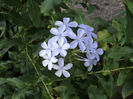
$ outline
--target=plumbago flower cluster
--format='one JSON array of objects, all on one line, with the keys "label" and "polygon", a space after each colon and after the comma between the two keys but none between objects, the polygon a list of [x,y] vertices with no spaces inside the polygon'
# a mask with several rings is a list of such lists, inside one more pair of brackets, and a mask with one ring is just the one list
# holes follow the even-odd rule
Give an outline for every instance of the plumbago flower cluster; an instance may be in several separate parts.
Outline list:
[{"label": "plumbago flower cluster", "polygon": [[[53,69],[57,70],[55,73],[56,76],[61,77],[62,73],[65,77],[70,77],[70,73],[67,70],[71,69],[73,65],[72,63],[68,63],[67,65],[64,65],[64,60],[67,54],[67,50],[70,49],[74,49],[78,46],[81,52],[85,52],[86,54],[86,58],[82,57],[78,55],[77,56],[81,59],[79,60],[84,61],[84,66],[87,67],[88,67],[88,71],[91,71],[93,67],[94,64],[95,66],[100,59],[99,55],[102,55],[103,53],[103,52],[102,48],[98,48],[98,43],[92,39],[97,39],[97,35],[94,33],[93,32],[94,29],[91,27],[87,25],[82,24],[78,25],[77,22],[74,21],[70,22],[70,18],[63,18],[63,22],[59,21],[57,21],[56,20],[55,25],[59,27],[57,28],[51,28],[50,33],[52,33],[54,35],[53,37],[49,39],[48,44],[44,41],[41,45],[41,47],[44,49],[40,51],[39,54],[40,57],[44,58],[43,62],[42,60],[42,63],[44,67],[48,66],[48,70],[52,70]],[[78,28],[77,33],[77,34],[73,32],[72,28]],[[69,43],[68,42],[67,37],[68,39],[69,38],[73,41]],[[57,57],[62,57],[58,59],[57,58]],[[54,64],[57,63],[59,64]]]}]

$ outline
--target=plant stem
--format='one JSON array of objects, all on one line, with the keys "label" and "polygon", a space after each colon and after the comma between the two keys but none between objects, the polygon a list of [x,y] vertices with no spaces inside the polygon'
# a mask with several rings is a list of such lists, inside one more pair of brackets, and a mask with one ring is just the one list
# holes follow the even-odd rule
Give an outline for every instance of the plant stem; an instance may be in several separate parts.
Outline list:
[{"label": "plant stem", "polygon": [[26,54],[29,60],[31,61],[32,65],[34,68],[39,78],[44,86],[51,99],[54,99],[50,93],[50,92],[45,82],[41,79],[40,79],[40,75],[38,70],[37,69],[35,64],[32,59],[28,53],[28,49],[26,45]]},{"label": "plant stem", "polygon": [[113,72],[121,70],[133,69],[133,66],[129,66],[131,67],[123,67],[110,70],[105,70],[94,72],[88,73],[91,74],[95,74],[104,73]]}]

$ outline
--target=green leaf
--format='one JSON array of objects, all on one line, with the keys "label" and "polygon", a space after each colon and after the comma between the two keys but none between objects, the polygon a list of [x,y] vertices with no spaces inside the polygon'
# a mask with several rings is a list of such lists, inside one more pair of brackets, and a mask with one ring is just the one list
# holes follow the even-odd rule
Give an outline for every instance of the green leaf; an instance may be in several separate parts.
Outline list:
[{"label": "green leaf", "polygon": [[10,82],[12,83],[10,84],[12,84],[19,88],[22,88],[26,85],[18,78],[8,78],[7,81]]},{"label": "green leaf", "polygon": [[61,0],[46,0],[44,1],[43,1],[40,7],[41,11],[41,14],[42,12],[45,16],[46,14],[46,13],[52,9],[57,5],[61,3]]},{"label": "green leaf", "polygon": [[[133,14],[131,14],[131,12],[129,10],[127,5],[126,4],[126,9],[127,19],[126,17],[127,21],[126,34],[126,41],[128,42],[132,42],[133,44],[133,38],[132,40],[133,34],[133,27],[132,29],[133,25]],[[132,4],[132,6],[133,6],[133,5]],[[132,9],[132,11],[133,11],[133,10]]]},{"label": "green leaf", "polygon": [[116,91],[116,87],[114,81],[114,79],[112,75],[109,75],[109,79],[107,80],[104,79],[104,78],[97,76],[98,79],[103,88],[106,92],[107,94],[110,98],[110,99],[115,95]]},{"label": "green leaf", "polygon": [[24,98],[27,91],[27,88],[25,88],[14,92],[12,96],[12,99],[20,99]]},{"label": "green leaf", "polygon": [[131,81],[125,82],[127,83],[123,86],[122,91],[122,96],[124,99],[133,93],[133,81],[129,80]]},{"label": "green leaf", "polygon": [[98,39],[97,37],[98,41],[103,40],[109,37],[110,35],[110,33],[106,30],[102,30],[103,31],[99,31],[97,34]]},{"label": "green leaf", "polygon": [[88,91],[89,99],[107,99],[107,96],[103,93],[101,89],[99,90],[100,89],[96,87],[98,86],[92,85],[91,84],[88,88]]},{"label": "green leaf", "polygon": [[133,16],[133,1],[131,0],[124,0],[124,2],[127,6],[129,10],[132,14]]},{"label": "green leaf", "polygon": [[133,53],[133,48],[127,46],[123,47],[121,47],[115,46],[114,48],[110,49],[110,51],[108,55],[108,57],[116,59],[118,59],[122,57],[130,57]]},{"label": "green leaf", "polygon": [[40,25],[41,21],[41,15],[38,3],[34,0],[29,0],[27,1],[28,13],[29,14],[31,21],[32,21],[34,26],[38,27]]},{"label": "green leaf", "polygon": [[[75,98],[75,90],[73,90],[73,87],[68,85],[69,86],[58,86],[53,89],[60,94],[61,98],[62,99],[75,99],[74,96]],[[76,99],[80,99],[77,97],[76,97]],[[71,88],[71,92],[70,90]]]},{"label": "green leaf", "polygon": [[125,81],[127,76],[127,71],[121,71],[118,76],[117,82],[117,86],[121,86]]}]

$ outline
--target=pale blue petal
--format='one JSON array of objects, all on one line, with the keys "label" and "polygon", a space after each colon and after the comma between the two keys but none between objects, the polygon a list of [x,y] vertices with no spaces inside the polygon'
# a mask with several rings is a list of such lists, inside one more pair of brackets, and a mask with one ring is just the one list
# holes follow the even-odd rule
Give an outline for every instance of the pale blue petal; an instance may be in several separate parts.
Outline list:
[{"label": "pale blue petal", "polygon": [[88,67],[90,65],[90,61],[86,61],[84,64],[85,67]]},{"label": "pale blue petal", "polygon": [[83,42],[80,41],[79,43],[79,47],[82,52],[86,49],[86,48]]},{"label": "pale blue petal", "polygon": [[70,77],[70,73],[65,70],[63,70],[63,74],[66,78]]},{"label": "pale blue petal", "polygon": [[55,28],[51,28],[50,32],[55,35],[59,35],[59,33],[58,29]]},{"label": "pale blue petal", "polygon": [[41,46],[42,48],[47,49],[48,47],[45,41],[41,44]]},{"label": "pale blue petal", "polygon": [[55,24],[56,26],[60,26],[63,25],[63,22],[59,21],[56,21]]},{"label": "pale blue petal", "polygon": [[67,24],[69,25],[67,26],[72,27],[77,27],[78,26],[77,22],[74,21]]},{"label": "pale blue petal", "polygon": [[97,35],[94,33],[92,33],[92,36],[96,39],[97,39]]},{"label": "pale blue petal", "polygon": [[86,25],[82,24],[80,24],[79,27],[85,29],[86,29]]},{"label": "pale blue petal", "polygon": [[52,62],[49,62],[48,65],[48,70],[52,70],[53,65]]},{"label": "pale blue petal", "polygon": [[59,47],[62,47],[64,43],[64,39],[62,38],[57,42],[59,43]]},{"label": "pale blue petal", "polygon": [[50,39],[51,40],[54,42],[58,41],[59,40],[59,36],[55,36]]},{"label": "pale blue petal", "polygon": [[64,19],[63,17],[63,21],[65,24],[69,24],[67,23],[71,20],[70,19],[69,17],[65,17]]},{"label": "pale blue petal", "polygon": [[98,48],[100,49],[97,49],[97,53],[100,55],[104,54],[103,53],[103,49],[102,48]]},{"label": "pale blue petal", "polygon": [[87,30],[92,31],[94,30],[94,28],[90,26],[86,25]]},{"label": "pale blue petal", "polygon": [[49,61],[47,60],[43,60],[45,61],[42,61],[43,66],[46,67],[48,65]]},{"label": "pale blue petal", "polygon": [[64,59],[63,58],[59,58],[58,61],[59,67],[63,67],[64,65]]},{"label": "pale blue petal", "polygon": [[42,50],[39,52],[39,56],[41,56],[41,57],[45,55],[46,55],[46,50]]},{"label": "pale blue petal", "polygon": [[55,75],[59,77],[61,77],[62,73],[62,71],[58,70],[59,71],[55,72]]},{"label": "pale blue petal", "polygon": [[66,70],[70,70],[68,69],[72,68],[73,64],[70,63],[68,64],[63,68]]},{"label": "pale blue petal", "polygon": [[100,59],[99,55],[96,53],[95,54],[96,60],[99,61]]},{"label": "pale blue petal", "polygon": [[79,38],[83,37],[83,36],[85,33],[83,29],[78,29],[77,33]]},{"label": "pale blue petal", "polygon": [[93,44],[93,48],[95,48],[95,50],[98,46],[98,43],[95,41]]},{"label": "pale blue petal", "polygon": [[53,56],[57,56],[59,53],[59,49],[57,48],[55,49],[53,49],[52,54]]},{"label": "pale blue petal", "polygon": [[64,50],[60,50],[60,54],[63,58],[64,57],[67,55],[67,52]]},{"label": "pale blue petal", "polygon": [[66,27],[65,25],[61,25],[58,29],[59,33],[61,34],[65,31]]},{"label": "pale blue petal", "polygon": [[63,50],[69,49],[70,47],[71,46],[67,43],[65,43],[62,47]]},{"label": "pale blue petal", "polygon": [[91,71],[93,67],[93,65],[90,65],[88,69],[88,71]]},{"label": "pale blue petal", "polygon": [[76,34],[71,30],[69,28],[66,32],[65,30],[65,35],[71,38],[72,39],[76,39],[77,38]]},{"label": "pale blue petal", "polygon": [[52,63],[56,63],[58,61],[55,57],[51,57],[51,61]]},{"label": "pale blue petal", "polygon": [[78,44],[77,40],[75,40],[70,43],[70,48],[72,49],[76,48]]},{"label": "pale blue petal", "polygon": [[59,66],[55,64],[53,64],[53,69],[54,69],[58,70],[59,68]]}]

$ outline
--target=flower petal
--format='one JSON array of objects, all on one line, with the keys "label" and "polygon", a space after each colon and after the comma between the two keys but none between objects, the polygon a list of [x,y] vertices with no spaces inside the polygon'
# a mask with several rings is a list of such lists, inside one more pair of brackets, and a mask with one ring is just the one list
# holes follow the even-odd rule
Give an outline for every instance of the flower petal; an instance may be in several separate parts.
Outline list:
[{"label": "flower petal", "polygon": [[51,57],[51,61],[52,63],[56,63],[58,61],[55,57]]},{"label": "flower petal", "polygon": [[91,71],[93,67],[93,65],[90,65],[88,69],[88,71]]},{"label": "flower petal", "polygon": [[48,65],[48,70],[52,70],[53,65],[52,62],[49,62]]},{"label": "flower petal", "polygon": [[61,34],[65,31],[66,27],[65,25],[61,25],[58,29],[59,33]]},{"label": "flower petal", "polygon": [[71,30],[70,29],[66,31],[65,32],[66,36],[70,37],[72,39],[76,39],[77,37],[75,33]]},{"label": "flower petal", "polygon": [[97,49],[97,53],[100,55],[104,54],[103,53],[103,49],[102,48],[98,48],[100,49]]},{"label": "flower petal", "polygon": [[84,65],[86,67],[88,67],[90,65],[90,61],[89,60],[85,62]]},{"label": "flower petal", "polygon": [[59,21],[56,21],[55,24],[56,26],[60,26],[63,25],[63,22]]},{"label": "flower petal", "polygon": [[98,47],[98,43],[95,41],[92,46],[94,46],[92,47],[96,49]]},{"label": "flower petal", "polygon": [[59,68],[59,66],[55,64],[53,64],[53,69],[54,69],[58,70]]},{"label": "flower petal", "polygon": [[86,25],[82,24],[80,24],[79,27],[85,29],[86,29]]},{"label": "flower petal", "polygon": [[41,46],[42,48],[47,49],[48,47],[45,41],[41,44]]},{"label": "flower petal", "polygon": [[83,29],[78,29],[77,33],[79,38],[81,38],[85,33]]},{"label": "flower petal", "polygon": [[77,27],[78,26],[77,22],[74,21],[67,24],[69,25],[67,26],[72,27]]},{"label": "flower petal", "polygon": [[66,78],[70,77],[70,73],[65,70],[63,70],[63,74]]},{"label": "flower petal", "polygon": [[41,57],[45,55],[46,55],[46,50],[41,50],[39,53],[40,58]]},{"label": "flower petal", "polygon": [[58,70],[59,71],[55,72],[55,75],[59,77],[61,77],[62,73],[62,71]]},{"label": "flower petal", "polygon": [[96,34],[92,32],[93,33],[91,33],[94,38],[97,39],[97,35]]},{"label": "flower petal", "polygon": [[77,40],[75,40],[70,43],[70,48],[72,49],[76,48],[78,44]]},{"label": "flower petal", "polygon": [[51,28],[50,32],[55,35],[59,35],[59,33],[58,29],[55,28]]},{"label": "flower petal", "polygon": [[43,66],[46,67],[48,65],[49,61],[47,60],[43,60],[45,61],[42,61]]},{"label": "flower petal", "polygon": [[66,70],[70,70],[68,69],[72,68],[73,64],[70,63],[68,64],[63,68]]},{"label": "flower petal", "polygon": [[91,32],[95,29],[93,27],[86,25],[87,30],[91,31]]},{"label": "flower petal", "polygon": [[59,42],[58,40],[59,46],[60,47],[62,47],[64,43],[64,39],[62,38],[60,38]]},{"label": "flower petal", "polygon": [[67,52],[64,50],[60,50],[60,54],[63,58],[64,57],[67,55]]},{"label": "flower petal", "polygon": [[70,45],[67,43],[65,43],[62,48],[63,49],[65,50],[70,48]]},{"label": "flower petal", "polygon": [[80,41],[79,43],[79,47],[82,52],[86,49],[85,44],[84,43]]},{"label": "flower petal", "polygon": [[54,37],[50,38],[53,42],[55,42],[59,40],[59,36],[52,36]]},{"label": "flower petal", "polygon": [[64,66],[64,59],[63,58],[59,58],[58,61],[59,66],[62,67]]},{"label": "flower petal", "polygon": [[57,56],[59,53],[59,49],[57,48],[55,49],[53,49],[52,54],[53,56]]},{"label": "flower petal", "polygon": [[69,17],[65,17],[64,19],[63,17],[63,21],[65,24],[69,24],[67,23],[71,20],[70,19]]}]

